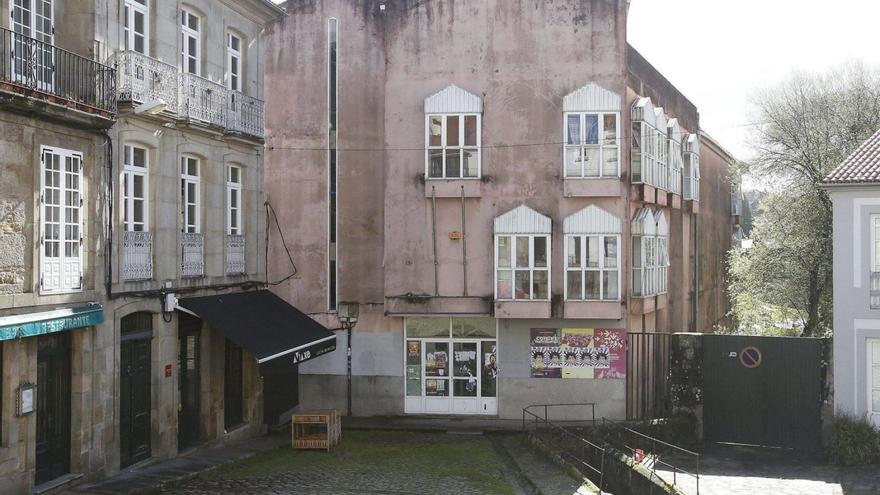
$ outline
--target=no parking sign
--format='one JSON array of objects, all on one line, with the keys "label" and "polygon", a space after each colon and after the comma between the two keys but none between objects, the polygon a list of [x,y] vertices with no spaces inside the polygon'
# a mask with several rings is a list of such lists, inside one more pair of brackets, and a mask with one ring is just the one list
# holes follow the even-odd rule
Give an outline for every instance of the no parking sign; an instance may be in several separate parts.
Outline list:
[{"label": "no parking sign", "polygon": [[762,354],[760,350],[753,346],[746,346],[739,354],[739,360],[742,365],[747,368],[752,369],[758,368],[762,363]]}]

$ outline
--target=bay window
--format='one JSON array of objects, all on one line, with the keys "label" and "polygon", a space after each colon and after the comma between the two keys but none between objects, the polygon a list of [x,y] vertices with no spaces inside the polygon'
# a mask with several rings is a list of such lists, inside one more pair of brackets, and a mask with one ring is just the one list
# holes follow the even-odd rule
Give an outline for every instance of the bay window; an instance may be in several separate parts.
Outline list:
[{"label": "bay window", "polygon": [[615,235],[566,235],[566,289],[565,294],[566,300],[604,300],[611,301],[618,300],[620,295],[619,286],[619,237]]},{"label": "bay window", "polygon": [[83,155],[78,152],[45,146],[41,148],[40,241],[42,245],[40,252],[40,290],[45,293],[78,290],[82,289],[82,244],[83,240],[82,229],[82,169]]},{"label": "bay window", "polygon": [[669,152],[667,124],[667,117],[661,108],[655,108],[649,98],[641,98],[634,103],[632,110],[632,169],[631,173],[632,182],[650,185],[664,190],[668,189],[669,173]]},{"label": "bay window", "polygon": [[668,191],[675,194],[681,194],[683,161],[681,138],[681,132],[676,119],[670,119],[667,129],[668,131],[668,140],[669,156],[668,160],[669,164],[669,178]]},{"label": "bay window", "polygon": [[646,297],[666,293],[667,289],[669,259],[668,252],[668,225],[662,212],[655,212],[649,209],[638,209],[632,223],[632,232],[633,296],[638,297]]},{"label": "bay window", "polygon": [[124,29],[124,49],[134,51],[145,55],[149,55],[148,37],[149,35],[149,25],[148,0],[125,0],[123,25]]},{"label": "bay window", "polygon": [[565,136],[564,136],[565,178],[595,178],[618,177],[620,160],[618,143],[619,129],[619,117],[617,113],[600,113],[568,112],[564,115]]},{"label": "bay window", "polygon": [[684,144],[684,150],[683,159],[684,163],[683,172],[683,195],[685,200],[699,201],[700,183],[700,150],[699,139],[696,134],[690,134]]},{"label": "bay window", "polygon": [[480,114],[439,114],[426,116],[426,142],[427,178],[432,179],[451,179],[474,178],[480,177]]},{"label": "bay window", "polygon": [[668,159],[669,149],[668,142],[667,119],[661,108],[655,109],[655,126],[652,130],[653,137],[655,141],[655,149],[656,167],[654,185],[659,189],[668,190],[669,172]]},{"label": "bay window", "polygon": [[496,299],[503,300],[549,300],[550,264],[550,235],[496,235]]}]

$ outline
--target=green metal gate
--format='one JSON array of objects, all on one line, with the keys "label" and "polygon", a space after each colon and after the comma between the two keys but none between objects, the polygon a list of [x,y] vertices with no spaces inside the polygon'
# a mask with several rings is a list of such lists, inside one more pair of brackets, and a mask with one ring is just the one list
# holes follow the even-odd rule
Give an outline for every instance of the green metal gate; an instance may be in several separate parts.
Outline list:
[{"label": "green metal gate", "polygon": [[820,415],[822,399],[824,339],[806,338],[705,335],[703,345],[704,358],[703,369],[704,436],[707,441],[736,443],[813,450],[820,448]]}]

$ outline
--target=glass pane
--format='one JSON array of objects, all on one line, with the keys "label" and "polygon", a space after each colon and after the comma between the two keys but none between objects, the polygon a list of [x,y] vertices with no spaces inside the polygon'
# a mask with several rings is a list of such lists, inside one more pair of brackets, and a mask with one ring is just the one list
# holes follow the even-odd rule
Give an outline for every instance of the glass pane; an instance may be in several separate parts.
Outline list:
[{"label": "glass pane", "polygon": [[481,397],[496,397],[497,364],[497,346],[495,341],[485,341],[481,343]]},{"label": "glass pane", "polygon": [[435,150],[429,150],[429,178],[443,178],[443,149],[437,149]]},{"label": "glass pane", "polygon": [[421,341],[407,341],[406,374],[406,392],[407,396],[421,396]]},{"label": "glass pane", "polygon": [[459,123],[459,116],[447,116],[446,119],[447,146],[460,146],[460,139],[459,132],[460,134]]},{"label": "glass pane", "polygon": [[619,298],[618,279],[618,273],[617,269],[612,271],[603,271],[603,298],[606,300],[616,300]]},{"label": "glass pane", "polygon": [[464,146],[478,146],[479,144],[477,141],[477,116],[474,115],[464,116]]},{"label": "glass pane", "polygon": [[591,268],[599,268],[599,243],[600,237],[592,236],[588,236],[584,239],[586,244],[585,253],[586,262],[585,266]]},{"label": "glass pane", "polygon": [[445,397],[449,395],[448,386],[448,380],[444,379],[425,379],[425,396],[440,396]]},{"label": "glass pane", "polygon": [[534,267],[547,267],[547,238],[542,236],[540,237],[534,237]]},{"label": "glass pane", "polygon": [[585,281],[585,299],[594,300],[598,300],[600,297],[600,271],[584,271]]},{"label": "glass pane", "polygon": [[456,379],[453,381],[454,385],[454,397],[477,397],[477,378],[474,377],[469,379]]},{"label": "glass pane", "polygon": [[136,167],[140,167],[142,168],[146,167],[146,150],[141,148],[132,148],[132,165]]},{"label": "glass pane", "polygon": [[632,249],[633,253],[632,258],[632,263],[634,267],[642,267],[642,237],[638,236],[633,236]]},{"label": "glass pane", "polygon": [[512,272],[508,270],[499,270],[497,276],[498,280],[497,295],[498,299],[512,299]]},{"label": "glass pane", "polygon": [[406,318],[406,333],[408,338],[448,337],[449,337],[449,318],[443,318],[416,317],[416,318]]},{"label": "glass pane", "polygon": [[584,172],[584,177],[599,177],[600,173],[600,149],[597,147],[585,147],[583,150]]},{"label": "glass pane", "polygon": [[446,149],[446,178],[457,178],[461,177],[461,150],[457,149]]},{"label": "glass pane", "polygon": [[872,392],[872,412],[880,412],[880,390],[875,390],[873,391]]},{"label": "glass pane", "polygon": [[872,387],[880,389],[880,366],[873,366],[872,369]]},{"label": "glass pane", "polygon": [[425,342],[425,376],[449,376],[449,364],[448,343],[444,342]]},{"label": "glass pane", "polygon": [[133,203],[133,221],[137,223],[144,223],[144,202],[141,200],[134,200]]},{"label": "glass pane", "polygon": [[880,365],[880,343],[874,342],[872,344],[872,364],[876,364]]},{"label": "glass pane", "polygon": [[618,176],[618,148],[616,147],[607,146],[603,148],[603,162],[602,175],[606,177]]},{"label": "glass pane", "polygon": [[530,276],[529,271],[524,271],[520,270],[515,272],[515,299],[530,299]]},{"label": "glass pane", "polygon": [[496,329],[495,320],[491,318],[485,318],[476,317],[472,318],[452,318],[452,336],[455,338],[493,338],[496,334]]},{"label": "glass pane", "polygon": [[604,239],[604,268],[617,268],[618,264],[617,259],[617,237],[609,237],[605,236]]},{"label": "glass pane", "polygon": [[516,267],[523,268],[529,268],[529,247],[530,239],[527,237],[515,237],[516,245]]},{"label": "glass pane", "polygon": [[594,114],[588,114],[584,116],[585,118],[585,144],[599,144],[599,130],[598,115]]},{"label": "glass pane", "polygon": [[567,147],[565,150],[565,163],[566,177],[582,177],[582,148],[578,147]]},{"label": "glass pane", "polygon": [[[474,378],[477,376],[477,342],[457,342],[453,344],[453,372],[455,377]],[[476,388],[476,380],[474,380],[474,388]]]},{"label": "glass pane", "polygon": [[580,114],[572,114],[568,115],[567,122],[567,133],[566,140],[567,144],[572,145],[577,145],[581,144],[580,131]]},{"label": "glass pane", "polygon": [[567,236],[567,267],[581,267],[582,256],[581,255],[581,238],[578,236]]},{"label": "glass pane", "polygon": [[534,299],[549,299],[548,272],[543,270],[538,270],[533,272],[533,295]]},{"label": "glass pane", "polygon": [[442,116],[432,116],[429,120],[429,146],[441,146],[442,144],[441,136],[442,130]]},{"label": "glass pane", "polygon": [[507,236],[498,236],[498,255],[497,266],[501,268],[511,267],[511,237]]},{"label": "glass pane", "polygon": [[606,114],[603,116],[604,134],[604,144],[617,146],[617,130],[616,123],[617,119],[616,115],[612,114]]},{"label": "glass pane", "polygon": [[567,298],[571,300],[583,299],[582,292],[582,272],[579,270],[569,270],[567,273]]},{"label": "glass pane", "polygon": [[463,173],[464,177],[478,177],[479,173],[478,158],[477,150],[467,150],[463,150]]}]

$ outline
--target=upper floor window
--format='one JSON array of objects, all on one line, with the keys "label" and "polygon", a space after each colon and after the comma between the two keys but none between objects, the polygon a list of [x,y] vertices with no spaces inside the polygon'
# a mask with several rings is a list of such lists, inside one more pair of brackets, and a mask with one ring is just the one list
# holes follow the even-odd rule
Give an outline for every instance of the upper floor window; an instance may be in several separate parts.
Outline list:
[{"label": "upper floor window", "polygon": [[495,219],[495,299],[500,300],[550,300],[551,222],[549,218],[523,205]]},{"label": "upper floor window", "polygon": [[232,235],[239,235],[243,234],[243,219],[241,215],[241,203],[242,171],[240,167],[236,166],[229,166],[227,169],[227,234]]},{"label": "upper floor window", "polygon": [[677,119],[670,119],[667,126],[668,141],[669,171],[669,178],[668,191],[677,194],[681,195],[683,162],[682,151],[682,137],[680,128]]},{"label": "upper floor window", "polygon": [[631,168],[632,182],[646,184],[666,190],[668,186],[669,175],[668,168],[668,142],[667,119],[662,108],[655,108],[649,98],[641,98],[634,103],[632,110],[632,147]]},{"label": "upper floor window", "polygon": [[195,14],[185,9],[181,9],[181,67],[184,72],[197,75],[201,74],[200,46],[201,44],[200,25],[200,18]]},{"label": "upper floor window", "polygon": [[180,200],[181,208],[181,228],[183,233],[200,233],[200,159],[188,156],[183,156],[181,159],[181,188],[180,192],[181,196]]},{"label": "upper floor window", "polygon": [[700,187],[700,146],[698,134],[690,134],[684,144],[684,148],[683,159],[684,163],[683,172],[683,193],[684,199],[688,200],[699,201]]},{"label": "upper floor window", "polygon": [[566,269],[565,296],[566,300],[594,300],[615,301],[620,299],[620,236],[622,228],[621,220],[602,208],[592,205],[566,218],[564,225],[566,244],[565,249]]},{"label": "upper floor window", "polygon": [[632,222],[632,237],[633,293],[634,297],[646,297],[666,293],[667,287],[669,259],[668,254],[668,224],[662,211],[655,212],[649,209],[637,209]]},{"label": "upper floor window", "polygon": [[148,44],[149,21],[148,6],[148,0],[125,0],[124,9],[124,49],[134,51],[148,56]]},{"label": "upper floor window", "polygon": [[242,39],[231,32],[227,34],[227,59],[228,81],[228,89],[241,92],[242,88],[241,76],[242,78]]},{"label": "upper floor window", "polygon": [[40,238],[41,243],[40,272],[40,292],[54,292],[82,289],[82,223],[82,165],[83,155],[79,152],[43,146],[41,150],[41,193]]},{"label": "upper floor window", "polygon": [[870,230],[870,241],[871,243],[870,250],[870,309],[880,309],[880,215],[871,215],[869,228]]},{"label": "upper floor window", "polygon": [[431,179],[466,179],[479,178],[481,174],[481,99],[455,86],[451,86],[425,100],[426,126],[426,178]]},{"label": "upper floor window", "polygon": [[654,186],[663,190],[668,190],[669,174],[668,156],[669,152],[668,135],[668,120],[662,108],[655,108],[654,130],[653,137],[656,141],[655,148],[656,168]]},{"label": "upper floor window", "polygon": [[141,231],[148,231],[148,196],[149,180],[148,151],[143,148],[126,144],[123,148],[123,168],[121,185],[123,200],[123,229],[128,232]]},{"label": "upper floor window", "polygon": [[564,156],[564,174],[566,178],[609,178],[618,177],[620,172],[620,120],[621,100],[620,96],[594,83],[590,83],[565,96],[563,100]]}]

